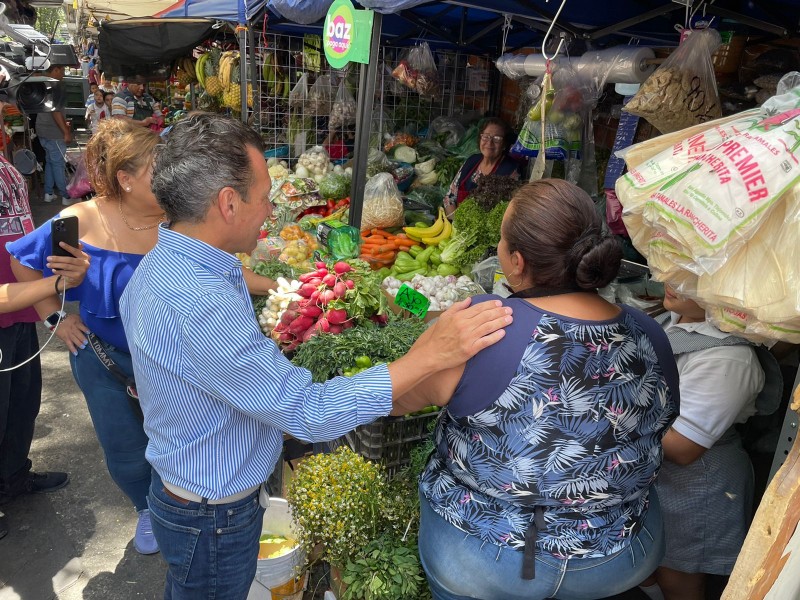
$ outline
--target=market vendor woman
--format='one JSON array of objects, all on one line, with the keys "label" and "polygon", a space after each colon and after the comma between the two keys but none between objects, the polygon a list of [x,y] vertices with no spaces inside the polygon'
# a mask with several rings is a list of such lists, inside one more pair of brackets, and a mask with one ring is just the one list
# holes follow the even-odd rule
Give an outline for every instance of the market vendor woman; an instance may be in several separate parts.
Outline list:
[{"label": "market vendor woman", "polygon": [[469,196],[476,187],[479,176],[493,174],[519,179],[521,175],[521,163],[508,156],[507,152],[513,140],[513,132],[507,123],[499,118],[491,117],[482,121],[479,127],[479,145],[480,153],[468,158],[457,173],[443,202],[447,215],[450,216],[458,205]]}]

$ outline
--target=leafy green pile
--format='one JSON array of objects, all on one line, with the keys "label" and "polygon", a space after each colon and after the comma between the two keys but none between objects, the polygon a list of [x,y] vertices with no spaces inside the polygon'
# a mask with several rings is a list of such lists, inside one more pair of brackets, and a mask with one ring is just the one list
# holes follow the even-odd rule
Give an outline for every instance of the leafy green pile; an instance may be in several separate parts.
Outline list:
[{"label": "leafy green pile", "polygon": [[500,202],[487,212],[480,207],[474,198],[468,198],[454,211],[453,225],[454,233],[445,249],[441,253],[441,261],[462,268],[469,267],[480,261],[490,248],[496,248],[500,240],[500,233],[503,216],[508,206],[508,201]]},{"label": "leafy green pile", "polygon": [[437,163],[436,168],[438,175],[437,181],[438,185],[445,188],[449,188],[455,176],[463,165],[464,159],[458,156],[450,156]]},{"label": "leafy green pile", "polygon": [[297,278],[302,272],[297,270],[274,257],[270,257],[259,261],[255,263],[251,266],[252,271],[257,274],[274,280],[279,277],[283,277],[290,280]]},{"label": "leafy green pile", "polygon": [[342,597],[345,600],[392,600],[401,599],[414,600],[421,597],[430,596],[418,557],[416,545],[407,544],[388,536],[382,536],[371,542],[355,560],[348,561],[342,573],[342,581],[348,585]]},{"label": "leafy green pile", "polygon": [[319,183],[319,193],[323,199],[330,199],[339,200],[348,197],[350,193],[351,179],[348,175],[331,172],[325,175]]},{"label": "leafy green pile", "polygon": [[356,363],[356,357],[369,356],[374,364],[381,362],[391,362],[403,356],[428,326],[420,319],[404,319],[396,318],[389,320],[386,326],[381,327],[369,324],[348,329],[339,334],[318,334],[299,346],[292,360],[295,365],[308,369],[312,373],[313,381],[322,382],[338,375],[342,371]]},{"label": "leafy green pile", "polygon": [[494,174],[489,174],[478,177],[476,186],[470,195],[484,211],[488,211],[498,204],[502,202],[510,201],[516,191],[523,183],[522,181],[506,176]]}]

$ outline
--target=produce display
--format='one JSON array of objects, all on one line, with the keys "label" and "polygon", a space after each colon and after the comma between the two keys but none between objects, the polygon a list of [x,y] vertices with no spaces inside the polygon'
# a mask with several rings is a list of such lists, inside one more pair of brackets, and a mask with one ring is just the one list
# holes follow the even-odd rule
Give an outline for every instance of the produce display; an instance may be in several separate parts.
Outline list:
[{"label": "produce display", "polygon": [[427,277],[418,273],[408,282],[389,276],[383,281],[382,288],[394,298],[402,285],[408,285],[425,296],[431,301],[428,311],[444,311],[454,303],[474,295],[484,293],[483,289],[466,276],[457,277],[453,275],[443,276],[439,275]]},{"label": "produce display", "polygon": [[380,229],[374,228],[366,232],[362,232],[361,236],[363,241],[360,258],[368,263],[374,268],[378,269],[391,266],[394,262],[399,252],[408,249],[417,243],[404,234],[394,234]]}]

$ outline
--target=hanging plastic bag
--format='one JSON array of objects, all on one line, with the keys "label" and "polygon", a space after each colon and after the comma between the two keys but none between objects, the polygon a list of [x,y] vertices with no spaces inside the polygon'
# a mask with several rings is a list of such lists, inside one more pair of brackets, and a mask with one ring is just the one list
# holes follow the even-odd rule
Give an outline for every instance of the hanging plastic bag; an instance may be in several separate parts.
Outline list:
[{"label": "hanging plastic bag", "polygon": [[459,144],[466,135],[466,131],[463,125],[454,118],[442,115],[434,119],[431,123],[429,130],[428,136],[439,141],[444,147],[451,147]]},{"label": "hanging plastic bag", "polygon": [[303,109],[308,98],[308,77],[304,72],[293,87],[289,95],[289,107],[295,109]]},{"label": "hanging plastic bag", "polygon": [[305,106],[307,111],[316,115],[326,115],[330,112],[333,99],[333,90],[330,77],[329,75],[320,75],[309,89]]},{"label": "hanging plastic bag", "polygon": [[347,87],[343,79],[339,85],[336,94],[330,113],[329,122],[329,129],[334,129],[354,124],[356,120],[357,103],[354,97]]},{"label": "hanging plastic bag", "polygon": [[711,54],[721,45],[721,38],[717,30],[707,29],[693,32],[643,84],[635,96],[625,105],[624,110],[644,118],[663,133],[669,133],[722,117],[721,108]]},{"label": "hanging plastic bag", "polygon": [[410,49],[406,57],[401,60],[393,71],[392,76],[408,87],[424,97],[434,98],[438,96],[440,92],[439,78],[432,52],[427,43],[423,43]]},{"label": "hanging plastic bag", "polygon": [[401,195],[391,173],[379,173],[367,181],[364,190],[364,199],[361,226],[361,230],[376,228],[394,227],[404,223],[404,209]]},{"label": "hanging plastic bag", "polygon": [[75,170],[70,179],[67,189],[70,198],[81,198],[91,193],[93,189],[89,179],[85,158],[82,153],[79,158],[75,163]]}]

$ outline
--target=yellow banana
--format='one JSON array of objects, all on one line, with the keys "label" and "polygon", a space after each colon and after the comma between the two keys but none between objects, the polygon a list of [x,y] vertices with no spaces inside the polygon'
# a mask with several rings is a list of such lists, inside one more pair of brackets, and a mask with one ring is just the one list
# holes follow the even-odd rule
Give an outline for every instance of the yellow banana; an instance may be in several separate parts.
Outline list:
[{"label": "yellow banana", "polygon": [[209,53],[203,53],[197,60],[195,67],[196,76],[197,80],[201,87],[205,88],[205,64],[210,56]]},{"label": "yellow banana", "polygon": [[404,228],[405,233],[410,237],[415,236],[421,239],[424,238],[432,238],[438,236],[444,228],[444,221],[447,220],[444,214],[444,210],[439,209],[438,217],[434,224],[427,228],[407,227]]},{"label": "yellow banana", "polygon": [[437,245],[444,240],[449,238],[452,233],[452,225],[448,219],[444,217],[444,226],[442,232],[438,236],[432,237],[423,237],[422,240],[427,246],[433,245]]}]

